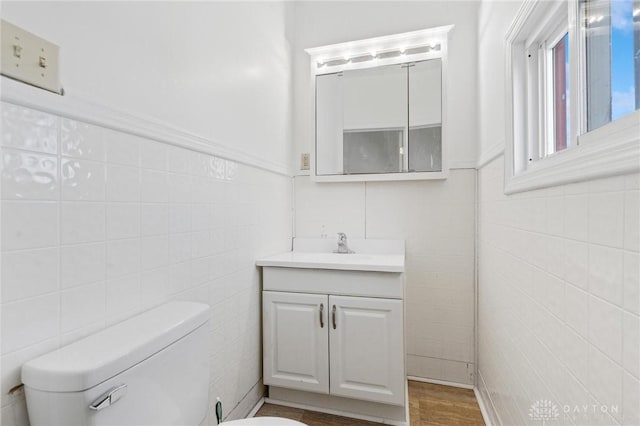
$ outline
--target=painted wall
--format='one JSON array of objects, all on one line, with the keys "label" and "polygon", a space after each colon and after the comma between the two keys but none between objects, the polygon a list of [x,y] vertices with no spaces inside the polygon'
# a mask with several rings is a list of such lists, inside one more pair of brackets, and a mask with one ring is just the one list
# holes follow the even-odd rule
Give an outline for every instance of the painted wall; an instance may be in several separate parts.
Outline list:
[{"label": "painted wall", "polygon": [[282,2],[155,2],[7,2],[2,5],[3,18],[61,46],[61,79],[67,95],[84,99],[121,111],[149,118],[192,134],[251,153],[270,162],[282,164],[290,161],[291,102],[290,49],[286,34],[292,6]]},{"label": "painted wall", "polygon": [[[290,249],[291,228],[291,177],[225,159],[94,125],[106,117],[122,116],[127,123],[153,126],[168,135],[178,134],[224,148],[243,157],[246,151],[263,160],[260,167],[286,169],[290,161],[290,51],[286,36],[291,5],[280,3],[2,3],[2,17],[62,46],[62,79],[68,96],[50,105],[74,106],[77,99],[92,105],[100,114],[87,118],[93,125],[2,102],[2,247],[2,338],[1,373],[2,425],[28,425],[23,393],[8,395],[8,390],[20,383],[20,365],[28,360],[168,300],[195,300],[211,304],[211,400],[221,396],[228,419],[244,416],[261,396],[260,281],[254,258]],[[27,87],[31,101],[52,96]],[[206,421],[215,425],[213,410]],[[11,84],[3,79],[3,94]]]},{"label": "painted wall", "polygon": [[452,84],[449,89],[450,145],[451,167],[472,167],[468,169],[453,170],[446,181],[314,184],[301,171],[295,179],[295,235],[302,237],[317,237],[324,233],[333,239],[336,232],[344,232],[353,237],[405,239],[407,251],[407,325],[408,373],[412,375],[461,383],[474,383],[474,224],[476,140],[476,77],[468,71],[476,69],[476,21],[477,3],[471,2],[343,2],[296,2],[294,12],[294,134],[296,154],[294,163],[298,169],[300,152],[310,152],[313,139],[313,102],[310,88],[309,59],[304,52],[306,48],[451,24],[455,25],[449,47],[449,67]]},{"label": "painted wall", "polygon": [[478,29],[480,158],[496,157],[478,171],[478,360],[478,386],[496,424],[540,424],[529,416],[530,410],[537,401],[549,401],[558,408],[557,424],[640,425],[640,239],[640,176],[636,174],[583,182],[505,196],[503,190],[504,160],[500,150],[504,145],[504,63],[503,54],[504,36],[520,4],[510,2],[483,2],[480,9]]}]

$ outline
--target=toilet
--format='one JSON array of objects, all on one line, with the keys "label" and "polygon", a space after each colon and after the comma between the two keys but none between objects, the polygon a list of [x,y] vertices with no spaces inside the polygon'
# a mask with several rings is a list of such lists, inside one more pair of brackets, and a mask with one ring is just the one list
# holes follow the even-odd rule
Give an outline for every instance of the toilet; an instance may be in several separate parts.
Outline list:
[{"label": "toilet", "polygon": [[[22,369],[22,380],[24,384],[29,418],[32,426],[120,426],[199,425],[205,420],[208,409],[209,395],[208,305],[190,302],[170,302],[101,331],[69,345],[25,363]],[[276,426],[303,425],[293,420],[264,417],[225,422],[229,426],[271,425]]]}]

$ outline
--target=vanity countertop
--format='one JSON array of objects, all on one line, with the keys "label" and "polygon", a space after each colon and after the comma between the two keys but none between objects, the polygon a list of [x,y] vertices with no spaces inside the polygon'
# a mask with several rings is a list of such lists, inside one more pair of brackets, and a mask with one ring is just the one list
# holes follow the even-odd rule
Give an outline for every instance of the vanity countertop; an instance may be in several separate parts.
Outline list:
[{"label": "vanity countertop", "polygon": [[349,241],[350,245],[357,253],[341,254],[332,252],[333,242],[327,244],[327,240],[316,243],[313,239],[301,239],[295,238],[293,251],[278,254],[258,259],[256,262],[257,266],[342,270],[400,273],[404,272],[405,257],[404,252],[404,242],[396,240],[354,240],[352,246]]}]

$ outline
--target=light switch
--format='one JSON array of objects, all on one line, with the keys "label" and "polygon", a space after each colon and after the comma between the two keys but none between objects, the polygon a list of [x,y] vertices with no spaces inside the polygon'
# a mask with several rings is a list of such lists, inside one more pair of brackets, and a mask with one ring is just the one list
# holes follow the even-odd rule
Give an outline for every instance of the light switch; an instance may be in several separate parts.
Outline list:
[{"label": "light switch", "polygon": [[59,76],[59,47],[52,43],[18,27],[2,19],[0,23],[1,29],[2,51],[0,74],[59,94],[63,93]]},{"label": "light switch", "polygon": [[310,154],[308,153],[304,153],[302,154],[301,155],[301,165],[300,169],[303,170],[309,170],[310,168]]}]

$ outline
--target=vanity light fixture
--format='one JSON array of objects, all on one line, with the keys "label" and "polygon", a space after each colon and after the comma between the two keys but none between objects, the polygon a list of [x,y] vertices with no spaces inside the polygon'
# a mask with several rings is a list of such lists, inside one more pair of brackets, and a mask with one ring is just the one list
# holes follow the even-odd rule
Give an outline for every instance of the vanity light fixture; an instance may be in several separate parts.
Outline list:
[{"label": "vanity light fixture", "polygon": [[426,30],[362,40],[310,49],[306,50],[316,65],[314,74],[321,74],[337,72],[348,69],[357,69],[383,65],[399,64],[409,61],[418,61],[441,57],[446,47],[449,32],[454,26],[444,26]]}]

